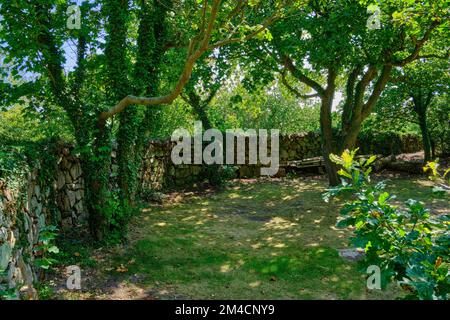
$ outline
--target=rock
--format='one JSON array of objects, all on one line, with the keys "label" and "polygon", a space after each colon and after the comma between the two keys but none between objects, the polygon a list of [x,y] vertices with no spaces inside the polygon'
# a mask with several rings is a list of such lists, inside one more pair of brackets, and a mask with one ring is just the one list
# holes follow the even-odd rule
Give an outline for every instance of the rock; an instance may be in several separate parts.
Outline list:
[{"label": "rock", "polygon": [[72,176],[73,180],[77,180],[81,175],[81,168],[79,164],[78,163],[74,165],[70,168],[70,175]]},{"label": "rock", "polygon": [[11,256],[11,252],[12,250],[10,245],[7,241],[0,246],[0,271],[5,271],[8,266]]},{"label": "rock", "polygon": [[81,214],[84,210],[83,202],[81,201],[80,201],[76,203],[75,208],[76,212],[79,214]]},{"label": "rock", "polygon": [[62,218],[61,224],[62,228],[67,229],[72,227],[73,226],[72,219],[71,217],[63,219]]},{"label": "rock", "polygon": [[6,227],[0,227],[0,243],[2,243],[6,241],[7,239],[7,231]]},{"label": "rock", "polygon": [[36,290],[36,289],[31,286],[27,285],[23,286],[19,289],[19,296],[21,300],[37,300],[38,298],[38,294]]},{"label": "rock", "polygon": [[340,256],[345,259],[352,261],[356,261],[361,259],[364,255],[364,251],[363,249],[355,248],[352,248],[348,249],[342,249],[338,250],[339,252],[339,256]]},{"label": "rock", "polygon": [[30,250],[32,249],[33,245],[37,240],[35,241],[33,237],[33,225],[30,224],[30,228],[26,234],[27,239]]},{"label": "rock", "polygon": [[35,214],[37,216],[41,215],[43,207],[42,203],[39,203],[36,205]]},{"label": "rock", "polygon": [[34,192],[37,198],[40,198],[41,194],[41,190],[39,186],[40,185],[35,185],[34,188]]},{"label": "rock", "polygon": [[8,286],[9,288],[13,288],[16,287],[16,270],[15,263],[13,262],[9,264],[9,266],[7,276]]},{"label": "rock", "polygon": [[65,184],[65,176],[63,172],[61,171],[58,172],[57,183],[57,189],[59,190],[63,188]]},{"label": "rock", "polygon": [[31,211],[35,210],[39,203],[38,202],[37,198],[34,195],[31,199],[30,203],[30,207]]},{"label": "rock", "polygon": [[18,231],[16,230],[10,230],[8,235],[8,239],[7,239],[9,243],[11,248],[13,248],[14,247],[16,243],[16,239],[18,235]]},{"label": "rock", "polygon": [[65,174],[65,183],[67,184],[71,184],[73,181],[73,179],[69,171],[66,171]]},{"label": "rock", "polygon": [[67,211],[69,211],[71,206],[70,207],[70,202],[68,197],[63,195],[62,198],[61,202],[62,208],[64,212]]},{"label": "rock", "polygon": [[6,198],[6,199],[8,202],[13,201],[13,197],[10,190],[6,189],[3,190],[4,195]]},{"label": "rock", "polygon": [[82,198],[82,194],[81,190],[79,190],[75,192],[75,197],[77,201],[81,200]]},{"label": "rock", "polygon": [[71,191],[67,191],[67,197],[69,198],[70,208],[71,208],[75,205],[76,199],[75,192]]},{"label": "rock", "polygon": [[[26,233],[31,227],[32,223],[30,217],[29,218],[28,214],[24,214],[23,217],[24,215],[24,229]],[[0,239],[1,241],[1,237],[0,235]]]},{"label": "rock", "polygon": [[33,240],[34,241],[30,242],[31,247],[34,243],[35,242],[37,242],[39,235],[39,231],[38,224],[36,223],[34,223],[32,227],[32,236]]},{"label": "rock", "polygon": [[22,256],[19,256],[18,260],[17,261],[17,266],[19,269],[21,273],[23,280],[24,283],[30,285],[32,285],[34,281],[34,275],[32,271],[30,266],[24,262],[24,260]]},{"label": "rock", "polygon": [[40,215],[38,218],[38,226],[39,230],[43,229],[44,228],[46,224],[45,217],[44,215]]}]

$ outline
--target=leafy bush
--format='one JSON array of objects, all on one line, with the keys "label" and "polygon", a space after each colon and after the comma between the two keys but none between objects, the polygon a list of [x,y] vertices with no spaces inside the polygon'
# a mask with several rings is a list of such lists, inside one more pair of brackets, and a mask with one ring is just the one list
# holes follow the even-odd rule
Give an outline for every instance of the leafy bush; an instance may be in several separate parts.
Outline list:
[{"label": "leafy bush", "polygon": [[235,178],[236,174],[237,167],[236,166],[228,165],[211,165],[206,168],[206,172],[207,178],[211,185],[218,187],[224,186],[226,182],[231,179]]},{"label": "leafy bush", "polygon": [[429,179],[435,183],[435,185],[432,191],[441,195],[446,195],[446,193],[450,191],[450,168],[446,169],[442,174],[439,171],[439,162],[438,164],[439,158],[434,161],[428,162],[424,168],[423,167],[424,172],[431,172]]},{"label": "leafy bush", "polygon": [[[15,288],[11,288],[7,289],[0,286],[0,301],[3,300],[9,300],[16,299],[17,297],[17,296]],[[1,272],[0,275],[1,277]]]},{"label": "leafy bush", "polygon": [[160,192],[150,188],[144,188],[140,193],[140,199],[146,202],[150,202],[161,203],[163,202],[164,195]]},{"label": "leafy bush", "polygon": [[49,269],[53,264],[58,261],[52,257],[59,253],[59,249],[54,243],[56,239],[58,230],[56,226],[46,226],[40,230],[39,239],[38,244],[33,248],[33,252],[40,257],[35,260],[36,266],[45,270]]},{"label": "leafy bush", "polygon": [[337,222],[337,227],[353,227],[354,235],[351,239],[351,245],[365,249],[365,256],[362,262],[364,266],[377,265],[382,272],[382,286],[391,281],[395,281],[408,291],[413,298],[426,299],[447,299],[450,291],[449,261],[450,251],[450,238],[448,233],[450,225],[450,215],[432,216],[422,203],[411,199],[405,202],[406,209],[400,208],[389,203],[395,196],[383,190],[386,182],[372,183],[370,177],[371,169],[370,165],[377,159],[373,156],[368,159],[354,160],[356,151],[346,151],[340,156],[333,155],[329,158],[342,167],[338,173],[343,177],[341,186],[329,189],[324,195],[326,202],[331,197],[344,193],[352,194],[352,200],[346,203],[341,211],[343,219]]}]

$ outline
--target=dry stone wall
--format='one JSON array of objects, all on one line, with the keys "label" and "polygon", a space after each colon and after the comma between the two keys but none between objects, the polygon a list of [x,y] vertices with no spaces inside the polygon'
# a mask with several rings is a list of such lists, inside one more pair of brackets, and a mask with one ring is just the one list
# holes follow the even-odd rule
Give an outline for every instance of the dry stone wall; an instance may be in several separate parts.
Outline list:
[{"label": "dry stone wall", "polygon": [[[25,299],[37,299],[37,293],[33,286],[37,279],[38,272],[33,261],[39,257],[39,251],[32,250],[38,245],[40,231],[47,225],[55,225],[62,229],[85,223],[87,219],[87,214],[84,207],[84,184],[79,160],[70,154],[70,147],[66,146],[57,149],[56,162],[52,168],[43,169],[40,162],[36,162],[33,168],[25,167],[21,175],[15,176],[0,174],[0,295]],[[51,177],[43,175],[48,174],[49,169],[55,169]]]},{"label": "dry stone wall", "polygon": [[[36,291],[32,286],[37,279],[37,271],[33,264],[37,254],[32,249],[38,244],[40,230],[47,225],[55,225],[63,229],[81,225],[87,222],[87,213],[85,207],[85,189],[80,160],[72,154],[72,146],[60,143],[56,148],[53,166],[42,168],[39,162],[25,170],[26,174],[15,178],[19,183],[11,183],[13,177],[0,170],[0,295],[11,290],[16,297],[29,299],[36,298]],[[171,152],[175,142],[168,141],[150,141],[143,158],[143,163],[140,173],[141,190],[159,190],[189,186],[204,180],[208,174],[206,165],[174,165],[171,159]],[[307,133],[303,134],[280,136],[280,174],[283,175],[283,165],[289,161],[300,160],[321,155],[320,136],[316,133]],[[420,138],[412,136],[399,139],[395,148],[385,143],[380,145],[380,138],[373,143],[365,137],[360,143],[363,152],[381,154],[413,152],[421,149]],[[259,177],[261,165],[233,165],[234,177]],[[49,170],[52,174],[48,175]]]},{"label": "dry stone wall", "polygon": [[58,215],[57,220],[61,222],[62,227],[70,227],[87,221],[87,214],[85,209],[84,198],[85,194],[84,181],[82,174],[81,166],[79,158],[71,154],[71,146],[63,146],[58,153],[57,172],[54,187],[56,198],[57,213]]},{"label": "dry stone wall", "polygon": [[0,294],[8,293],[10,297],[33,299],[37,297],[37,293],[32,284],[37,280],[36,271],[33,263],[35,258],[33,248],[39,243],[39,232],[46,224],[46,216],[49,216],[49,206],[47,206],[50,193],[49,188],[42,188],[37,180],[37,170],[33,170],[29,175],[27,179],[28,183],[20,188],[10,186],[4,181],[0,180]]},{"label": "dry stone wall", "polygon": [[[179,187],[188,186],[205,179],[207,175],[206,166],[190,164],[174,165],[171,160],[171,151],[175,143],[168,140],[163,141],[159,140],[152,140],[149,144],[143,160],[143,164],[140,175],[143,190],[160,190],[175,187]],[[321,156],[321,139],[320,134],[313,132],[280,136],[279,149],[280,147],[280,169],[278,175],[284,175],[284,170],[283,166],[289,161],[301,160]],[[360,153],[367,154],[380,154],[385,155],[416,152],[422,150],[422,146],[420,137],[412,135],[399,135],[391,134],[388,136],[366,136],[358,141],[357,146],[360,147]],[[240,178],[245,178],[258,177],[260,174],[261,164],[256,165],[243,164],[235,166],[235,177]],[[248,147],[246,150],[246,158],[248,161]],[[268,145],[270,151],[270,143]]]}]

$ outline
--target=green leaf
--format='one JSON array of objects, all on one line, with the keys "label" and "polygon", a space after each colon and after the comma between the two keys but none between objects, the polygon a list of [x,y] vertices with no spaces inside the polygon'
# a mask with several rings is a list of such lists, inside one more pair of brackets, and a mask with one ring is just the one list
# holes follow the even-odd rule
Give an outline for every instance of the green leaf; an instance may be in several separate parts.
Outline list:
[{"label": "green leaf", "polygon": [[370,157],[365,163],[366,167],[367,166],[373,163],[377,158],[378,157],[374,155]]},{"label": "green leaf", "polygon": [[383,205],[387,202],[385,201],[389,198],[389,194],[388,192],[384,192],[381,194],[380,195],[378,199],[378,203],[381,205]]},{"label": "green leaf", "polygon": [[339,175],[346,177],[350,179],[352,179],[352,178],[351,174],[344,170],[345,169],[340,169],[338,172]]},{"label": "green leaf", "polygon": [[59,252],[59,248],[55,246],[52,246],[46,250],[51,253],[58,254]]}]

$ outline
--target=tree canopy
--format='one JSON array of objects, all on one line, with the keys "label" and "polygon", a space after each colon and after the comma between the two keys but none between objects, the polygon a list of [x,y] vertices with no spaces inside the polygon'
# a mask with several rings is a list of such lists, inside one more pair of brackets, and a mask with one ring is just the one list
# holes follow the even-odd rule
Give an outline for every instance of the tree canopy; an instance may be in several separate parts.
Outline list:
[{"label": "tree canopy", "polygon": [[[269,1],[247,0],[120,0],[82,1],[80,6],[81,28],[69,28],[67,8],[76,1],[17,0],[0,4],[1,27],[0,34],[0,100],[2,111],[37,116],[51,135],[63,136],[74,141],[81,156],[87,184],[92,233],[99,239],[113,231],[122,229],[135,202],[138,187],[136,181],[142,153],[147,139],[169,133],[170,128],[192,119],[201,119],[206,128],[216,126],[222,129],[234,126],[282,127],[285,132],[320,129],[324,159],[331,185],[338,183],[336,165],[328,159],[331,153],[354,147],[364,122],[375,112],[381,113],[385,104],[398,115],[409,94],[417,110],[435,100],[435,105],[444,105],[448,96],[449,6],[447,1],[417,1],[277,0]],[[116,145],[119,173],[111,187],[110,178],[112,145]],[[374,27],[368,24],[376,18],[380,20]]]}]

